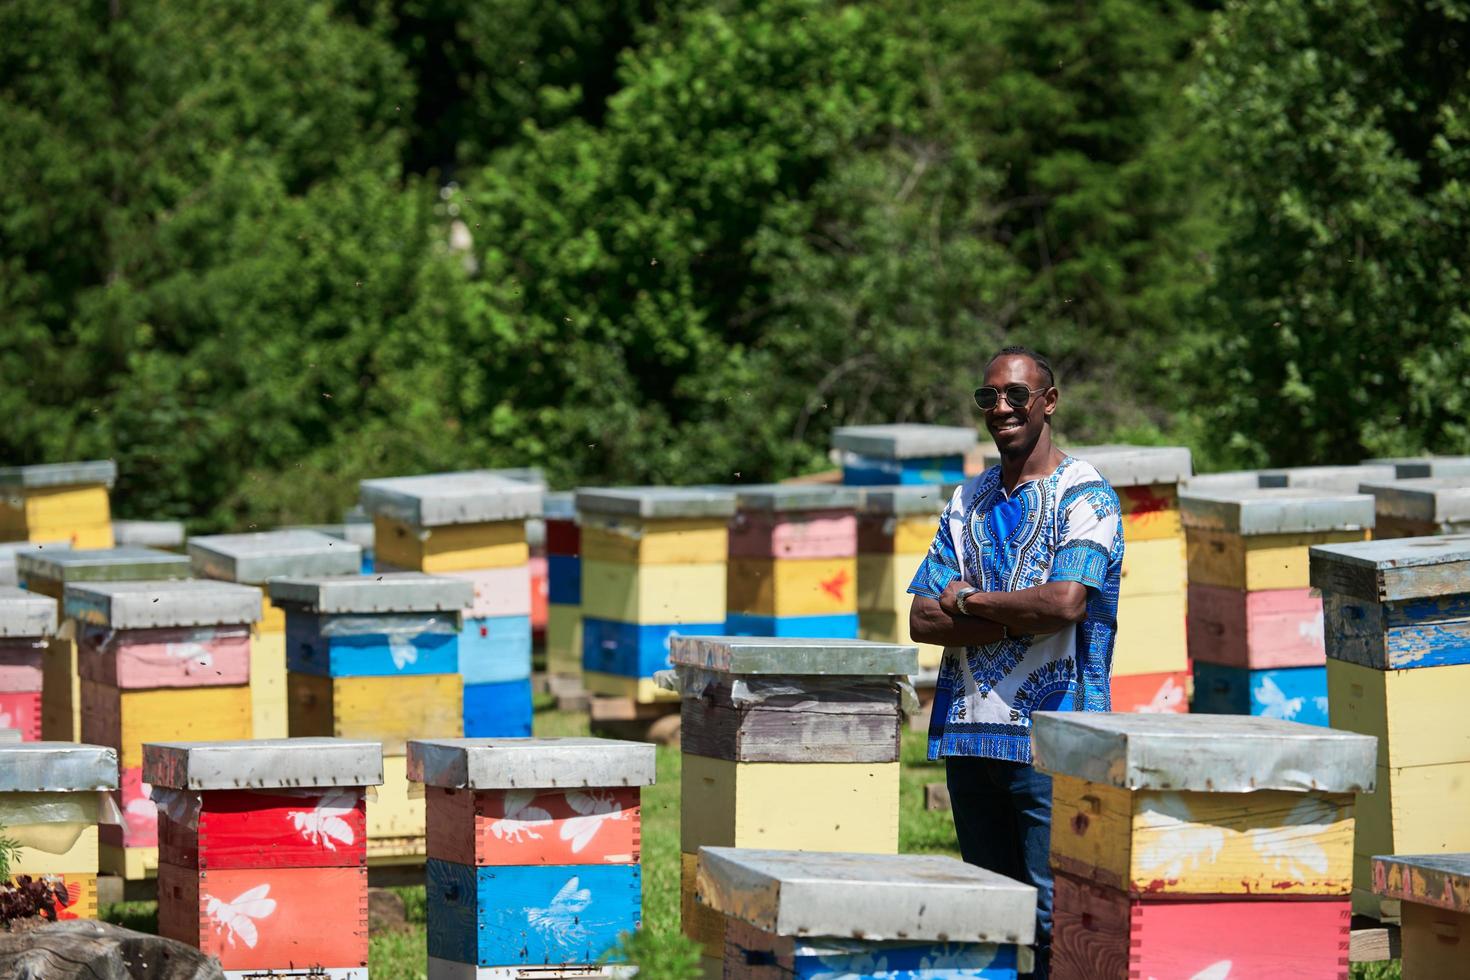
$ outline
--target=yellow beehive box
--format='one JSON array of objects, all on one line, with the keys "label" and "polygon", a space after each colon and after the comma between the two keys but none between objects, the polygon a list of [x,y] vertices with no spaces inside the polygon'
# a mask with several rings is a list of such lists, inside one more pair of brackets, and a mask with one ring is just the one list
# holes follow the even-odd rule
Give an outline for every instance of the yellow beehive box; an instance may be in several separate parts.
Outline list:
[{"label": "yellow beehive box", "polygon": [[858,607],[860,612],[908,613],[913,597],[906,591],[922,560],[922,556],[874,554],[860,554],[857,559]]},{"label": "yellow beehive box", "polygon": [[725,518],[678,518],[642,521],[594,515],[583,518],[581,530],[581,555],[583,559],[643,564],[702,564],[725,561],[728,551],[728,524]]},{"label": "yellow beehive box", "polygon": [[[0,745],[0,831],[14,849],[9,855],[8,870],[11,876],[25,875],[65,887],[66,898],[62,904],[65,917],[95,918],[96,914],[96,876],[99,865],[99,821],[103,813],[104,797],[119,785],[119,754],[113,747],[55,742],[17,742]],[[111,808],[110,796],[104,802]]]},{"label": "yellow beehive box", "polygon": [[463,571],[523,565],[530,559],[524,520],[445,525],[426,528],[419,528],[379,515],[374,517],[376,562],[405,570],[431,572]]},{"label": "yellow beehive box", "polygon": [[1308,549],[1314,545],[1342,543],[1365,540],[1369,532],[1365,530],[1263,535],[1244,537],[1223,532],[1190,529],[1187,538],[1189,580],[1195,583],[1251,591],[1309,588]]},{"label": "yellow beehive box", "polygon": [[407,758],[402,755],[383,755],[383,782],[376,790],[377,796],[367,807],[367,843],[369,864],[388,865],[421,862],[425,854],[425,802],[423,796],[414,790],[407,778]]},{"label": "yellow beehive box", "polygon": [[1185,615],[1186,595],[1180,592],[1151,595],[1133,595],[1120,598],[1117,617],[1118,631],[1113,654],[1113,675],[1120,676],[1186,671],[1188,664]]},{"label": "yellow beehive box", "polygon": [[1176,536],[1126,542],[1120,581],[1120,596],[1125,598],[1135,596],[1163,594],[1184,593],[1187,585],[1187,566],[1184,537]]},{"label": "yellow beehive box", "polygon": [[99,848],[99,868],[104,873],[121,877],[128,881],[138,881],[156,877],[158,865],[158,848],[154,846],[125,847],[115,843],[102,843]]},{"label": "yellow beehive box", "polygon": [[547,669],[550,674],[565,676],[574,676],[582,674],[582,616],[580,606],[557,604],[550,604],[548,608],[546,635]]},{"label": "yellow beehive box", "polygon": [[126,769],[142,765],[142,746],[145,742],[249,740],[252,736],[250,688],[246,685],[212,686],[181,688],[124,690],[84,679],[81,683],[82,737],[85,742],[116,747],[119,751],[121,768]]},{"label": "yellow beehive box", "polygon": [[[11,873],[32,875],[51,874],[95,873],[98,867],[98,842],[99,795],[95,793],[0,793],[0,823],[4,828],[4,835],[21,845],[9,864]],[[27,814],[45,814],[45,821],[27,822]],[[64,814],[68,819],[55,819]]]},{"label": "yellow beehive box", "polygon": [[1333,727],[1375,736],[1379,741],[1379,764],[1394,769],[1470,761],[1470,725],[1466,719],[1466,706],[1470,704],[1470,663],[1385,671],[1334,659],[1326,662],[1330,718]]},{"label": "yellow beehive box", "polygon": [[857,612],[857,559],[849,557],[794,559],[766,558],[733,558],[729,560],[727,598],[729,611],[754,615],[785,616],[833,615]]},{"label": "yellow beehive box", "polygon": [[1407,980],[1465,980],[1470,977],[1470,852],[1448,855],[1414,855],[1374,858],[1372,875],[1374,891],[1385,899],[1402,905],[1402,976]]},{"label": "yellow beehive box", "polygon": [[113,543],[108,490],[116,479],[116,466],[110,459],[0,468],[0,540],[23,540],[40,543],[65,541],[80,549],[111,548]]},{"label": "yellow beehive box", "polygon": [[724,561],[695,564],[661,564],[643,565],[595,560],[584,557],[582,561],[582,612],[585,617],[629,623],[647,623],[654,624],[723,622],[726,616],[726,565]]},{"label": "yellow beehive box", "polygon": [[[1359,798],[1354,850],[1359,855],[1447,853],[1470,850],[1470,821],[1464,818],[1470,811],[1470,762],[1398,768],[1378,768],[1376,793]],[[1367,889],[1369,882],[1360,878],[1358,885]]]},{"label": "yellow beehive box", "polygon": [[318,736],[370,739],[382,742],[385,756],[403,754],[408,738],[450,738],[462,736],[462,680],[459,674],[330,677],[291,672],[287,676],[288,727],[291,737]]},{"label": "yellow beehive box", "polygon": [[252,706],[252,729],[255,738],[285,738],[288,733],[286,681],[286,640],[284,631],[261,631],[251,637],[250,674],[249,686]]},{"label": "yellow beehive box", "polygon": [[651,677],[637,678],[600,672],[584,671],[582,675],[584,688],[588,693],[605,697],[623,698],[630,699],[640,704],[649,704],[662,701],[672,702],[677,701],[679,696],[676,692],[660,688]]}]

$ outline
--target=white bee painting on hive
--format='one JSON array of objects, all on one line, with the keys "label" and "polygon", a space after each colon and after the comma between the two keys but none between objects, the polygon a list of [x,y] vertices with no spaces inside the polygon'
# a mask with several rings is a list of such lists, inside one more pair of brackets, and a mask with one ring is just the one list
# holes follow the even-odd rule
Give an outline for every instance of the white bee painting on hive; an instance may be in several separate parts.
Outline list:
[{"label": "white bee painting on hive", "polygon": [[140,832],[144,829],[157,823],[158,815],[157,805],[151,798],[152,786],[144,781],[140,786],[141,797],[128,801],[124,811],[124,818],[129,829],[134,832]]},{"label": "white bee painting on hive", "polygon": [[235,947],[237,938],[249,948],[255,948],[258,941],[258,931],[256,920],[268,917],[276,910],[277,902],[267,897],[270,889],[270,884],[262,884],[243,893],[228,903],[209,895],[205,895],[205,913],[214,924],[216,932],[224,932],[230,947]]},{"label": "white bee painting on hive", "polygon": [[1287,698],[1284,692],[1270,677],[1264,677],[1252,693],[1254,700],[1263,705],[1262,717],[1291,720],[1300,712],[1304,702],[1302,697]]},{"label": "white bee painting on hive", "polygon": [[502,817],[490,825],[490,832],[498,839],[513,843],[520,843],[527,839],[542,839],[538,829],[549,825],[552,819],[548,810],[530,805],[536,795],[534,790],[508,790],[503,796]]},{"label": "white bee painting on hive", "polygon": [[402,670],[409,665],[416,664],[418,659],[418,650],[410,638],[390,634],[388,638],[390,652],[395,669]]},{"label": "white bee painting on hive", "polygon": [[526,911],[529,925],[540,933],[548,945],[556,945],[569,954],[568,959],[575,957],[577,945],[585,941],[589,934],[588,928],[581,924],[580,917],[590,904],[592,896],[589,889],[581,888],[579,876],[573,876],[559,889],[546,908],[528,907]]},{"label": "white bee painting on hive", "polygon": [[189,666],[205,669],[213,667],[214,663],[212,653],[204,646],[197,642],[187,641],[165,643],[165,655],[168,660],[178,662],[187,662]]},{"label": "white bee painting on hive", "polygon": [[1168,677],[1162,684],[1149,703],[1136,709],[1137,713],[1171,713],[1175,711],[1175,706],[1181,702],[1185,693],[1183,688],[1176,683],[1173,677]]},{"label": "white bee painting on hive", "polygon": [[[1222,960],[1211,965],[1193,975],[1189,980],[1229,980],[1233,967],[1233,962],[1229,960]],[[1158,980],[1151,976],[1149,980]]]},{"label": "white bee painting on hive", "polygon": [[289,811],[288,816],[296,830],[310,843],[323,846],[328,850],[336,851],[336,842],[348,845],[355,843],[355,832],[345,818],[355,810],[356,798],[355,791],[336,789],[325,793],[311,810]]},{"label": "white bee painting on hive", "polygon": [[560,831],[561,839],[570,841],[572,853],[580,853],[596,835],[606,821],[626,819],[631,815],[622,809],[618,800],[610,793],[595,791],[585,792],[573,791],[566,794],[568,805],[580,815],[567,819],[563,824]]},{"label": "white bee painting on hive", "polygon": [[1217,859],[1225,843],[1225,832],[1217,827],[1195,824],[1192,810],[1178,793],[1164,793],[1151,798],[1139,815],[1139,829],[1153,831],[1147,844],[1136,851],[1136,860],[1140,869],[1159,873],[1163,878],[1179,879],[1187,868],[1198,868]]},{"label": "white bee painting on hive", "polygon": [[1332,807],[1320,799],[1306,798],[1295,804],[1279,827],[1252,829],[1249,834],[1251,845],[1266,861],[1298,881],[1304,881],[1308,872],[1325,876],[1329,863],[1327,854],[1319,838],[1337,819]]}]

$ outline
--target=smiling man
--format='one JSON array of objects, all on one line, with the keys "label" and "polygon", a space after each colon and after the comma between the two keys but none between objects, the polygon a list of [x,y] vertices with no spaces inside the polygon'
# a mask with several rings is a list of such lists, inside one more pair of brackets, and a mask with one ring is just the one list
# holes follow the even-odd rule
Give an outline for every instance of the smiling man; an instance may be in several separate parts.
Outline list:
[{"label": "smiling man", "polygon": [[1049,871],[1051,780],[1031,767],[1030,713],[1040,710],[1109,710],[1111,662],[1124,546],[1118,497],[1092,465],[1064,454],[1053,445],[1050,421],[1059,401],[1051,366],[1042,355],[1023,347],[1006,347],[995,355],[975,396],[1002,462],[959,486],[944,511],[934,540],[912,583],[911,633],[915,641],[945,645],[929,734],[929,758],[944,758],[957,836],[965,861],[1038,887],[1037,978],[1047,977],[1053,882]]}]

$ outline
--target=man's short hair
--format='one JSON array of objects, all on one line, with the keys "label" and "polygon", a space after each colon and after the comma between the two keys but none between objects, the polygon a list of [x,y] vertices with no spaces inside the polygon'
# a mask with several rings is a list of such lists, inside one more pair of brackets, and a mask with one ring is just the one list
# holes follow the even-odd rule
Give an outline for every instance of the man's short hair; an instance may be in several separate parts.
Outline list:
[{"label": "man's short hair", "polygon": [[987,367],[997,359],[1004,356],[1023,356],[1032,360],[1045,377],[1047,387],[1055,387],[1054,373],[1048,359],[1040,353],[1022,345],[1014,345],[1004,347],[997,351],[987,363]]}]

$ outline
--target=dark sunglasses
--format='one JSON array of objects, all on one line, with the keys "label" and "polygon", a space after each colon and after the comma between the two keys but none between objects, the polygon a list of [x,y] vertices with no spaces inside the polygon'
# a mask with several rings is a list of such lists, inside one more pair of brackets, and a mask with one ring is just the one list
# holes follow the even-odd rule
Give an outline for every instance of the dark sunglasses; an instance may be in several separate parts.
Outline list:
[{"label": "dark sunglasses", "polygon": [[1022,384],[1013,384],[1001,389],[989,386],[977,388],[974,392],[974,398],[977,405],[982,411],[990,411],[997,407],[1002,393],[1010,406],[1014,409],[1023,409],[1028,405],[1033,395],[1049,390],[1048,386],[1032,390]]}]

